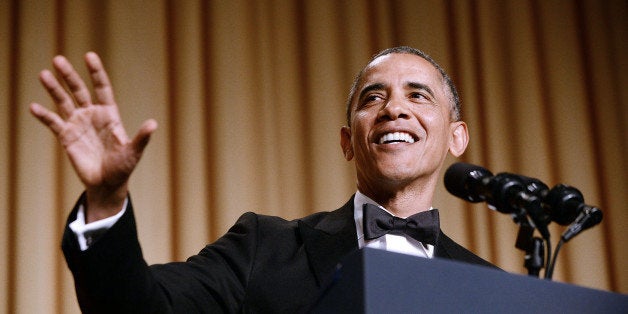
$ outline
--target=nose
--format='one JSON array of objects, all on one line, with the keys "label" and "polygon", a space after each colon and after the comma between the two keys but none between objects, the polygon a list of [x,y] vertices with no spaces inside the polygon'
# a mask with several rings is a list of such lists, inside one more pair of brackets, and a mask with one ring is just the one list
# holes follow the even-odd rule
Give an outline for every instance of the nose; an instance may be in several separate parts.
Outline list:
[{"label": "nose", "polygon": [[399,119],[409,119],[409,114],[407,104],[405,104],[403,100],[396,98],[391,97],[384,105],[378,113],[377,121],[393,121]]}]

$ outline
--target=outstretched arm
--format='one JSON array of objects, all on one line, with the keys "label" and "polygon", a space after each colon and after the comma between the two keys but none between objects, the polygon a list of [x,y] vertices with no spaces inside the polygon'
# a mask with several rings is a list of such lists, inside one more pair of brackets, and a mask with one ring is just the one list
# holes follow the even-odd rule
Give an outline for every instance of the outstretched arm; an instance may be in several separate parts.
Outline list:
[{"label": "outstretched arm", "polygon": [[52,111],[34,102],[30,107],[30,112],[51,130],[63,146],[78,176],[85,186],[86,192],[69,216],[62,244],[67,263],[73,274],[79,304],[84,312],[108,313],[112,312],[147,313],[239,312],[245,296],[245,289],[257,246],[257,215],[247,215],[222,239],[185,263],[172,263],[150,267],[143,258],[136,231],[131,201],[119,220],[84,251],[80,250],[76,235],[69,223],[76,220],[81,203],[86,210],[86,222],[91,222],[115,215],[121,210],[128,193],[127,183],[157,125],[154,120],[147,120],[132,139],[128,137],[121,121],[110,83],[99,57],[94,53],[87,53],[85,59],[94,89],[93,96],[68,60],[61,56],[54,57],[53,64],[57,77],[47,70],[40,72],[40,80],[54,101],[57,111]]},{"label": "outstretched arm", "polygon": [[[39,79],[56,104],[57,112],[52,111],[36,103],[31,104],[29,111],[52,131],[63,146],[79,178],[86,187],[86,222],[88,223],[114,215],[121,210],[128,191],[128,179],[139,161],[152,133],[157,129],[157,122],[152,119],[145,121],[133,139],[129,138],[122,124],[109,79],[100,59],[97,54],[90,52],[85,55],[85,62],[90,75],[94,91],[93,98],[85,83],[65,57],[59,55],[53,59],[53,66],[60,79],[56,78],[51,71],[43,70],[40,74]],[[68,90],[63,87],[62,82],[67,86]]]}]

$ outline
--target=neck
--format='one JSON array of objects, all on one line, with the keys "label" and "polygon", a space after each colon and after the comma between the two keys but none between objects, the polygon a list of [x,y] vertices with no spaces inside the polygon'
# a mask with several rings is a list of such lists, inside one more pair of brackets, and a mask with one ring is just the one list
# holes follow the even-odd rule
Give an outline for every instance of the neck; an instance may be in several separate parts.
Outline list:
[{"label": "neck", "polygon": [[367,196],[385,208],[394,215],[400,217],[407,217],[420,212],[431,209],[435,189],[435,185],[428,182],[424,184],[414,184],[402,186],[398,186],[393,189],[370,189],[367,187],[357,186],[361,193]]}]

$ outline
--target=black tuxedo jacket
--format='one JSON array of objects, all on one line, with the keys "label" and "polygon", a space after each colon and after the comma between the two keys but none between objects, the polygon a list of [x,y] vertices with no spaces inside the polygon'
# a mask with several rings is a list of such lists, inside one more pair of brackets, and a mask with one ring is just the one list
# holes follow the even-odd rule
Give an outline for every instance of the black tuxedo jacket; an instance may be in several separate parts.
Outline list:
[{"label": "black tuxedo jacket", "polygon": [[[111,313],[194,313],[198,312],[295,313],[307,311],[316,301],[323,289],[330,281],[337,263],[348,253],[358,249],[355,224],[353,217],[353,198],[343,206],[332,212],[320,212],[292,222],[276,217],[247,213],[241,216],[234,226],[221,238],[184,262],[148,266],[143,258],[137,236],[131,203],[120,220],[85,251],[80,251],[75,235],[67,226],[63,238],[62,247],[69,267],[74,277],[77,296],[82,312]],[[435,256],[488,266],[495,267],[457,244],[441,232],[435,246]],[[76,219],[77,205],[70,215],[68,223]]]}]

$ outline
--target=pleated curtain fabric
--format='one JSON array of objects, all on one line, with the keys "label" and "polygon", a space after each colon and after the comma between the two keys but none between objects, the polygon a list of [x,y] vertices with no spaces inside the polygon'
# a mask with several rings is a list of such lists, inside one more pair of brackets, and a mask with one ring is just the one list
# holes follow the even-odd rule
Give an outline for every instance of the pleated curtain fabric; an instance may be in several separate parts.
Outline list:
[{"label": "pleated curtain fabric", "polygon": [[[628,3],[622,0],[542,1],[465,0],[393,1],[276,0],[262,1],[156,1],[0,0],[0,279],[0,313],[77,313],[78,309],[72,281],[58,246],[67,214],[83,189],[56,139],[27,110],[31,101],[53,106],[37,79],[38,71],[51,67],[52,56],[65,54],[84,76],[83,54],[93,50],[101,56],[109,72],[127,131],[134,135],[143,120],[154,117],[160,125],[130,183],[144,253],[149,264],[184,260],[224,233],[243,212],[250,211],[293,218],[341,206],[356,189],[354,164],[345,161],[340,148],[340,127],[345,124],[345,102],[352,79],[373,54],[386,47],[409,45],[426,51],[446,69],[458,86],[471,136],[469,150],[458,160],[481,165],[495,172],[515,172],[538,178],[551,186],[560,182],[579,188],[588,204],[598,205],[605,212],[602,224],[576,237],[562,249],[554,275],[558,281],[628,294],[628,182],[627,149],[628,87]],[[485,204],[469,205],[448,194],[441,183],[433,205],[440,210],[443,230],[466,247],[510,272],[525,274],[522,251],[514,249],[517,227],[509,216],[488,210]],[[554,246],[564,227],[551,224]]]}]

